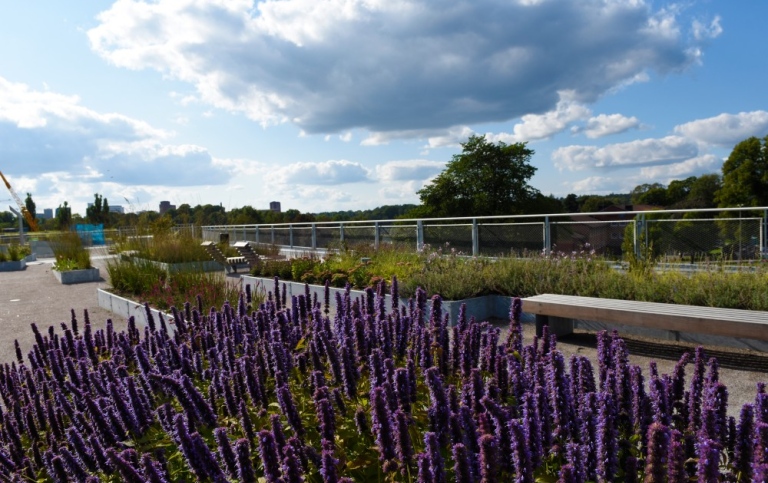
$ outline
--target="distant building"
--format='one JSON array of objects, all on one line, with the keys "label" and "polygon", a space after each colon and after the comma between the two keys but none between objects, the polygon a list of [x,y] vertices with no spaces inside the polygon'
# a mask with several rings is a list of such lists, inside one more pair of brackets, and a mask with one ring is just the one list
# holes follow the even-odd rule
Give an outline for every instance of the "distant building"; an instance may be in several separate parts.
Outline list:
[{"label": "distant building", "polygon": [[124,207],[120,205],[109,205],[109,210],[110,212],[119,213],[123,214],[125,211],[124,212]]},{"label": "distant building", "polygon": [[281,203],[278,201],[273,201],[271,202],[270,203],[270,210],[276,212],[281,212]]},{"label": "distant building", "polygon": [[44,209],[42,214],[38,214],[37,217],[41,219],[53,219],[53,209],[47,208],[45,209]]},{"label": "distant building", "polygon": [[169,203],[171,202],[167,201],[161,201],[159,205],[159,214],[162,215],[166,213],[168,211],[172,209],[175,210],[176,206]]}]

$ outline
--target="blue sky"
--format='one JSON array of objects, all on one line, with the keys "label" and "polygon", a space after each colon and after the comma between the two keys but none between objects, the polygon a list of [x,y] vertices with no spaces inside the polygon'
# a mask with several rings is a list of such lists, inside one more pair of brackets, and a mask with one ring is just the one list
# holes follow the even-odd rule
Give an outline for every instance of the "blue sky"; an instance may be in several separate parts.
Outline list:
[{"label": "blue sky", "polygon": [[[669,2],[634,0],[273,0],[260,2],[233,0],[22,2],[0,0],[0,167],[21,197],[31,191],[39,210],[68,201],[81,214],[96,192],[129,209],[157,209],[159,201],[266,209],[271,200],[304,212],[371,208],[385,204],[418,203],[417,190],[440,172],[470,134],[484,134],[493,141],[526,142],[535,152],[531,163],[539,169],[530,184],[547,194],[627,192],[637,185],[717,172],[733,146],[747,137],[768,135],[768,61],[768,39],[764,31],[768,3],[762,0]],[[11,198],[0,192],[0,208]]]}]

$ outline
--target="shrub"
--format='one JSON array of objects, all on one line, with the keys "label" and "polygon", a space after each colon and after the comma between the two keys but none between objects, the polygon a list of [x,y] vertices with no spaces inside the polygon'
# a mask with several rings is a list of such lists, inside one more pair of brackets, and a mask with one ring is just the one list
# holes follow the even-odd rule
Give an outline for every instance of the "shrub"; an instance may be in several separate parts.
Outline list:
[{"label": "shrub", "polygon": [[82,241],[76,232],[63,232],[49,241],[56,260],[53,266],[54,270],[60,271],[79,270],[92,268],[90,257],[90,253],[83,245]]}]

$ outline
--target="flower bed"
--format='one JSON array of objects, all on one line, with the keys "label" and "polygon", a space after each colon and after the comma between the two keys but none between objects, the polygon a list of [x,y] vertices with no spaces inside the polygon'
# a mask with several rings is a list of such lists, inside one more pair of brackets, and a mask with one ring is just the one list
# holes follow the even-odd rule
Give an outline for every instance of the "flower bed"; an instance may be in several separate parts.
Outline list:
[{"label": "flower bed", "polygon": [[[12,473],[28,480],[86,481],[92,475],[103,481],[343,481],[548,481],[688,481],[764,481],[768,476],[768,394],[759,390],[755,405],[745,405],[738,421],[727,417],[727,387],[719,380],[716,360],[707,361],[702,350],[683,357],[671,375],[648,374],[646,383],[639,367],[629,365],[626,347],[618,335],[599,334],[597,361],[574,355],[568,369],[554,337],[541,337],[524,346],[519,320],[520,304],[514,303],[508,339],[501,341],[499,328],[461,318],[455,328],[445,326],[440,299],[434,298],[429,312],[425,293],[419,290],[406,313],[389,313],[381,295],[368,291],[363,299],[337,295],[336,316],[331,320],[322,314],[332,299],[313,304],[301,294],[288,300],[282,291],[252,313],[247,294],[236,305],[209,312],[199,303],[174,312],[176,334],[150,316],[146,332],[130,320],[127,332],[93,331],[87,319],[81,331],[75,318],[58,336],[52,327],[46,337],[33,325],[37,344],[25,359],[17,348],[19,363],[0,369],[0,390],[4,404],[0,445],[0,473],[9,480]],[[399,306],[396,283],[392,288],[394,307]],[[686,381],[685,368],[692,362],[692,373]]]},{"label": "flower bed", "polygon": [[686,273],[672,271],[656,272],[643,265],[626,271],[614,269],[607,261],[596,257],[589,251],[568,254],[556,253],[519,258],[512,257],[495,259],[466,257],[449,249],[433,249],[426,247],[421,253],[385,246],[377,250],[367,247],[342,250],[323,259],[305,257],[261,264],[252,275],[269,278],[277,276],[284,280],[322,284],[327,280],[335,287],[343,287],[348,283],[357,290],[394,276],[403,281],[402,293],[411,297],[419,287],[450,300],[458,300],[492,294],[525,297],[545,293],[754,310],[768,310],[768,293],[764,288],[768,283],[768,265],[755,266],[753,271],[730,273],[715,263],[698,272]]}]

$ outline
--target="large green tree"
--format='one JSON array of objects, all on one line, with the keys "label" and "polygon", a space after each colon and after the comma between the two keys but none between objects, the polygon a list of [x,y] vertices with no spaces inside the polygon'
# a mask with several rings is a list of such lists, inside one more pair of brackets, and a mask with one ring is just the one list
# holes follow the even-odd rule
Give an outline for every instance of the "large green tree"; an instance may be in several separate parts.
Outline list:
[{"label": "large green tree", "polygon": [[517,143],[508,145],[503,142],[493,143],[486,140],[485,136],[471,136],[462,146],[462,153],[454,156],[445,169],[434,181],[417,192],[421,201],[421,206],[415,210],[420,216],[472,216],[517,214],[526,212],[538,197],[539,191],[527,184],[537,169],[529,164],[534,151],[527,148],[525,143]]},{"label": "large green tree", "polygon": [[717,191],[715,199],[719,207],[734,207],[739,205],[748,206],[768,206],[768,135],[761,139],[755,137],[751,137],[737,144],[722,167],[722,187]]}]

